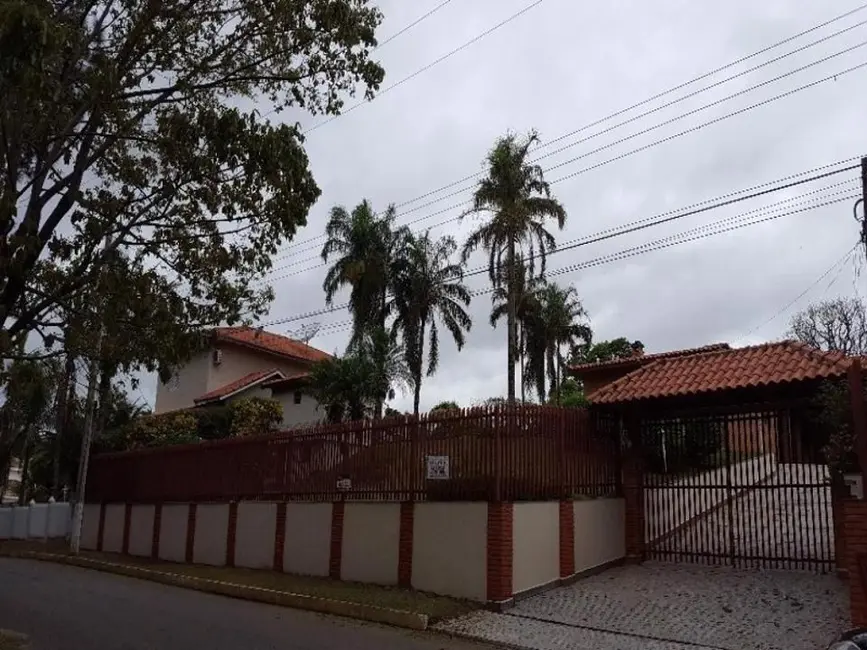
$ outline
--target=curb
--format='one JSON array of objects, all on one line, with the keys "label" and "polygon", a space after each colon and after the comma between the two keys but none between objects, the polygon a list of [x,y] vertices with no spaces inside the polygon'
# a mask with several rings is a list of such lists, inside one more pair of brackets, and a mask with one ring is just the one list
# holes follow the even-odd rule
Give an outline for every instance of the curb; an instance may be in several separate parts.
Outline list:
[{"label": "curb", "polygon": [[1,553],[5,557],[45,561],[97,570],[203,592],[274,605],[352,618],[420,631],[428,630],[428,615],[380,607],[281,591],[177,574],[87,558],[32,551],[13,552]]}]

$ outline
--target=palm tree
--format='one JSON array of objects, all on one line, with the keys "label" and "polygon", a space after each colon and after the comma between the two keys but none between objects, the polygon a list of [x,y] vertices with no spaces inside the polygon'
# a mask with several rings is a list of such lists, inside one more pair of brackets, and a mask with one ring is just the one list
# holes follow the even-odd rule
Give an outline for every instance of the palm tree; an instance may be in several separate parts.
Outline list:
[{"label": "palm tree", "polygon": [[385,400],[395,397],[395,388],[404,389],[412,383],[411,374],[405,360],[405,354],[398,342],[395,329],[389,331],[382,327],[376,327],[366,332],[357,340],[351,343],[347,351],[350,355],[354,355],[366,360],[370,368],[370,376],[364,382],[369,385],[374,405],[374,415],[377,420],[381,418]]},{"label": "palm tree", "polygon": [[451,259],[458,247],[453,237],[447,236],[433,241],[428,231],[421,235],[410,234],[405,238],[399,257],[394,285],[396,319],[393,328],[403,334],[406,360],[409,367],[414,391],[414,413],[419,414],[420,396],[424,366],[425,337],[428,336],[427,376],[433,375],[438,367],[439,355],[438,319],[447,328],[460,351],[465,343],[465,333],[470,330],[472,322],[467,312],[471,297],[463,282],[463,264],[452,263]]},{"label": "palm tree", "polygon": [[[543,278],[531,275],[523,263],[523,256],[517,255],[517,263],[522,272],[518,277],[516,285],[517,303],[516,311],[518,334],[518,354],[521,371],[521,402],[526,401],[526,387],[534,384],[543,400],[545,395],[544,350],[541,355],[533,354],[535,350],[532,345],[534,341],[533,333],[538,327],[541,317],[541,303],[538,295],[545,282]],[[506,283],[502,277],[500,282],[494,285],[492,296],[492,310],[490,316],[491,327],[496,327],[500,319],[508,314],[508,293]],[[507,276],[507,272],[501,275]]]},{"label": "palm tree", "polygon": [[349,213],[342,205],[332,208],[326,228],[327,240],[321,252],[322,259],[327,263],[332,255],[340,255],[329,269],[323,284],[326,297],[326,305],[331,306],[335,294],[346,285],[351,288],[349,306],[353,321],[352,341],[358,341],[365,332],[377,327],[384,327],[389,309],[388,299],[394,258],[394,252],[405,229],[394,231],[395,209],[391,205],[383,215],[376,214],[368,201],[364,200]]},{"label": "palm tree", "polygon": [[517,285],[520,272],[517,261],[519,251],[526,247],[528,268],[533,273],[536,256],[540,259],[541,275],[545,273],[546,253],[556,248],[555,238],[545,227],[547,219],[552,219],[561,230],[566,221],[566,213],[562,205],[551,196],[549,184],[545,181],[542,168],[526,161],[530,147],[539,141],[538,134],[533,130],[525,139],[511,133],[498,140],[487,157],[488,175],[480,181],[473,198],[473,207],[465,214],[487,212],[492,213],[492,218],[470,234],[464,246],[463,257],[465,261],[473,251],[481,247],[487,251],[489,258],[489,276],[493,284],[499,284],[505,270],[506,277],[508,342],[507,352],[508,401],[515,402],[515,364],[517,352]]},{"label": "palm tree", "polygon": [[554,283],[548,283],[540,293],[542,309],[541,318],[544,335],[547,372],[552,392],[556,391],[556,396],[559,404],[559,389],[562,379],[562,368],[564,361],[563,347],[570,351],[574,346],[589,344],[592,338],[592,332],[588,324],[582,321],[587,315],[575,289],[571,286],[564,288]]}]

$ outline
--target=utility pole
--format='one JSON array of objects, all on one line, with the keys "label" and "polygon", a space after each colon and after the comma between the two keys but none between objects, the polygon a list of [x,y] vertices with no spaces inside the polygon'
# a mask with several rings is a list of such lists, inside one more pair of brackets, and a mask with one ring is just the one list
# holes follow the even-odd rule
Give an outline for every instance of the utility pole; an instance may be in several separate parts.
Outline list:
[{"label": "utility pole", "polygon": [[[861,225],[860,238],[861,242],[865,250],[865,255],[867,255],[867,157],[862,157],[861,164],[862,198],[856,203],[855,210],[856,210],[855,217],[858,222],[859,220]],[[862,216],[858,220],[857,209],[858,202],[862,207]]]},{"label": "utility pole", "polygon": [[[78,468],[76,491],[76,499],[73,516],[70,544],[70,549],[73,555],[79,554],[83,521],[83,512],[90,453],[95,430],[96,391],[99,380],[100,361],[102,354],[105,325],[103,319],[102,311],[97,303],[102,303],[101,291],[103,283],[98,281],[96,298],[93,302],[94,311],[99,323],[94,348],[89,360],[88,373],[88,382],[85,406],[85,423]],[[106,235],[105,246],[107,251],[109,239]]]}]

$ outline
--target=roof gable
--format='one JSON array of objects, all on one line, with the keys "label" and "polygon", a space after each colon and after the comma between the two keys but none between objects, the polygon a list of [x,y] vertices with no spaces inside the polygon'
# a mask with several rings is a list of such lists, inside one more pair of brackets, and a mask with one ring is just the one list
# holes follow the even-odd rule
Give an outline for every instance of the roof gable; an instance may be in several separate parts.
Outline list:
[{"label": "roof gable", "polygon": [[702,394],[735,389],[776,385],[814,379],[838,377],[846,374],[851,360],[841,353],[820,351],[793,340],[743,348],[728,349],[694,355],[659,359],[634,371],[598,390],[591,398],[595,404],[612,404],[659,398]]},{"label": "roof gable", "polygon": [[330,354],[301,342],[285,336],[249,327],[228,327],[214,329],[213,333],[216,341],[226,342],[254,349],[259,351],[309,364],[331,358]]},{"label": "roof gable", "polygon": [[194,403],[198,406],[211,402],[220,401],[270,380],[280,379],[284,379],[285,375],[279,370],[275,368],[253,372],[204,394],[199,397],[194,399]]}]

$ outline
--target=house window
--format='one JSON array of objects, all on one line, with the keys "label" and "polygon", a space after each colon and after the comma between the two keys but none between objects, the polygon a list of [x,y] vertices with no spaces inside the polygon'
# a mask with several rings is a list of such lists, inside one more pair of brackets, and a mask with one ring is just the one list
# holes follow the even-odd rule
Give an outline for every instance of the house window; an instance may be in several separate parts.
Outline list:
[{"label": "house window", "polygon": [[294,404],[299,406],[302,402],[302,394],[299,390],[294,393]]}]

